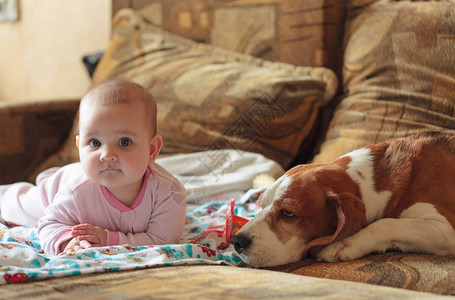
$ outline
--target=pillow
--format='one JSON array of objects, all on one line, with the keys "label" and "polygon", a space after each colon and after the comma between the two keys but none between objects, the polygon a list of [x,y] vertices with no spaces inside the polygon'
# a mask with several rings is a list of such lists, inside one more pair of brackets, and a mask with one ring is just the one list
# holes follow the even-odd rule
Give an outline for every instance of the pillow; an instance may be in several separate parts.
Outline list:
[{"label": "pillow", "polygon": [[[158,133],[163,137],[164,143],[161,153],[185,153],[208,150],[225,149],[235,149],[259,153],[280,163],[283,167],[287,167],[294,158],[315,124],[320,108],[331,100],[337,88],[337,79],[331,70],[323,68],[298,67],[284,63],[270,62],[261,59],[208,45],[198,43],[169,33],[158,27],[148,23],[132,10],[127,9],[117,12],[113,22],[113,37],[94,74],[93,83],[98,83],[108,79],[120,78],[136,82],[149,90],[156,97],[158,109]],[[48,160],[55,164],[66,164],[78,159],[73,135],[65,145],[64,150]]]},{"label": "pillow", "polygon": [[376,143],[392,138],[407,136],[426,130],[436,130],[455,129],[454,107],[455,93],[455,2],[365,1],[353,1],[349,7],[345,34],[343,72],[343,88],[344,96],[337,108],[320,151],[312,162],[319,163],[329,162],[350,151],[368,144]]}]

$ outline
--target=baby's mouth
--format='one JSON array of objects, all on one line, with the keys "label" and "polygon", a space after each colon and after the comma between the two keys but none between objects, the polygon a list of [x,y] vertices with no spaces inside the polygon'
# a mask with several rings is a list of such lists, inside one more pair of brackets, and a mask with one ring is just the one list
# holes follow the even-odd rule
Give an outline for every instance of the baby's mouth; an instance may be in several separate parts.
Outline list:
[{"label": "baby's mouth", "polygon": [[117,168],[111,167],[107,167],[103,169],[102,168],[102,172],[112,172],[119,171],[119,169]]}]

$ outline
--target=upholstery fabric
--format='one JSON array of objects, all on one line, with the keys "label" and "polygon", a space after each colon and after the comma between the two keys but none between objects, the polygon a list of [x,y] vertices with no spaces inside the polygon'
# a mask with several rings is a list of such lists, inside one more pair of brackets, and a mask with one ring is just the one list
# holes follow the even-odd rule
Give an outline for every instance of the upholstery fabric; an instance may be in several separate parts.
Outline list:
[{"label": "upholstery fabric", "polygon": [[343,77],[342,81],[343,98],[336,110],[320,152],[314,159],[315,164],[329,162],[350,151],[368,144],[380,142],[390,138],[401,137],[427,130],[455,129],[454,106],[455,88],[455,1],[384,1],[359,0],[349,2],[344,44]]},{"label": "upholstery fabric", "polygon": [[328,0],[297,1],[293,0],[252,0],[244,1],[208,0],[135,0],[129,1],[113,0],[113,12],[126,7],[133,8],[152,23],[178,35],[202,42],[273,61],[279,61],[302,66],[324,66],[336,71],[339,67],[340,53],[341,41],[342,17],[344,1]]},{"label": "upholstery fabric", "polygon": [[291,264],[270,268],[272,270],[307,276],[340,280],[345,280],[406,289],[448,295],[455,295],[455,256],[439,256],[419,254],[409,254],[394,252],[390,252],[385,254],[372,254],[352,261],[332,263],[319,262],[312,259],[307,259]]},{"label": "upholstery fabric", "polygon": [[2,287],[2,293],[10,298],[31,299],[60,299],[64,298],[109,299],[307,299],[448,299],[446,297],[433,294],[359,283],[308,277],[264,270],[260,270],[222,266],[178,266],[121,272],[109,272],[20,284],[12,284]]},{"label": "upholstery fabric", "polygon": [[[271,62],[208,45],[199,44],[167,32],[147,22],[132,10],[126,9],[119,12],[114,20],[114,30],[112,40],[96,70],[93,79],[94,84],[110,78],[121,78],[137,82],[150,90],[157,100],[158,110],[158,133],[163,136],[164,142],[162,153],[184,153],[207,150],[222,149],[236,149],[260,153],[278,162],[285,168],[294,159],[300,147],[313,127],[320,108],[331,100],[337,88],[337,80],[332,71],[324,68],[298,67],[283,63]],[[59,157],[59,165],[78,160],[77,150],[74,146],[74,137],[70,137]],[[55,161],[55,155],[51,160]]]},{"label": "upholstery fabric", "polygon": [[1,139],[0,150],[0,184],[6,184],[28,180],[30,174],[37,168],[40,163],[50,155],[56,152],[61,147],[62,142],[66,140],[79,104],[79,100],[70,100],[66,101],[54,101],[3,105],[0,109],[0,135]]}]

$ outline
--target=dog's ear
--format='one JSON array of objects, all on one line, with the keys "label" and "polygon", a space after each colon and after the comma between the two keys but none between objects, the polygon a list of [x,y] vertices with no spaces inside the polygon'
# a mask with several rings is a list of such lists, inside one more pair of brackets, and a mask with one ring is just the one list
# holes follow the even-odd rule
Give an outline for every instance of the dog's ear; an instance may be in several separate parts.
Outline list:
[{"label": "dog's ear", "polygon": [[365,215],[365,207],[362,201],[357,197],[351,193],[344,192],[339,194],[332,193],[328,193],[326,199],[329,210],[332,210],[337,219],[336,228],[333,234],[316,238],[307,244],[304,251],[304,256],[314,257],[323,247],[335,241],[351,235],[367,225]]}]

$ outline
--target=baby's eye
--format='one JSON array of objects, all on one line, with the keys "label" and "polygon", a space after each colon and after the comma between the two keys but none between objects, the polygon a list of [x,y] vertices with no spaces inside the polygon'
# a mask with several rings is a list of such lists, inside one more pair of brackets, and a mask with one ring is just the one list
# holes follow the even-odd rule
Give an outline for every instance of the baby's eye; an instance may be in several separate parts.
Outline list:
[{"label": "baby's eye", "polygon": [[131,140],[128,138],[122,138],[121,140],[120,138],[119,145],[122,147],[126,147],[130,145],[131,145]]},{"label": "baby's eye", "polygon": [[89,141],[89,145],[92,147],[97,148],[101,146],[101,142],[99,140],[95,139],[92,139]]}]

